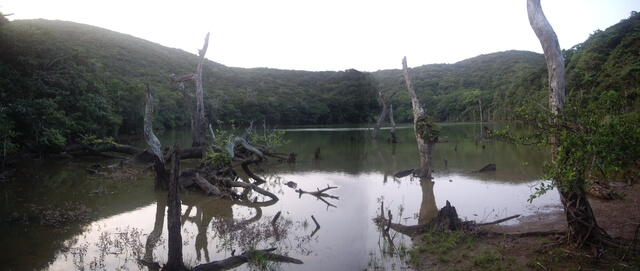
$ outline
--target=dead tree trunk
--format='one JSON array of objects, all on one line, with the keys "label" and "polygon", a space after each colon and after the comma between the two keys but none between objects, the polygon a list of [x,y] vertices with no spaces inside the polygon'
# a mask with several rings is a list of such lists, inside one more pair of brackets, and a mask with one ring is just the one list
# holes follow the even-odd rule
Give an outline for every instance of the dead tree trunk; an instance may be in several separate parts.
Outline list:
[{"label": "dead tree trunk", "polygon": [[171,164],[170,183],[167,198],[167,202],[168,208],[167,212],[168,238],[168,256],[167,263],[163,266],[162,270],[187,270],[183,262],[181,230],[180,216],[181,214],[181,203],[178,195],[180,170],[179,147],[175,145],[172,155]]},{"label": "dead tree trunk", "polygon": [[372,132],[372,139],[376,139],[379,131],[386,117],[387,112],[387,108],[391,99],[399,90],[397,90],[393,92],[387,97],[384,96],[382,92],[379,92],[379,97],[382,104],[382,110],[379,118]]},{"label": "dead tree trunk", "polygon": [[[594,244],[600,246],[605,242],[612,240],[606,232],[598,225],[585,193],[583,186],[571,180],[555,180],[564,209],[568,225],[567,237],[569,242],[580,246],[586,243]],[[549,104],[551,112],[556,115],[562,110],[565,98],[565,81],[564,60],[556,34],[547,20],[543,12],[540,4],[540,0],[527,0],[528,17],[531,25],[542,46],[547,64],[549,79]],[[552,162],[557,163],[555,154],[559,151],[563,151],[559,147],[558,135],[552,135],[551,141],[552,151]],[[551,122],[555,123],[557,119],[552,119]]]},{"label": "dead tree trunk", "polygon": [[[204,62],[204,58],[208,47],[209,33],[207,33],[203,49],[199,50],[199,61],[197,67],[196,73],[177,77],[171,76],[171,81],[179,83],[179,88],[183,95],[190,111],[192,131],[192,147],[198,147],[207,145],[206,138],[207,122],[205,117],[204,110],[202,79],[202,71]],[[194,80],[196,87],[196,107],[194,108],[184,86],[184,82]]]},{"label": "dead tree trunk", "polygon": [[206,130],[207,126],[204,109],[203,93],[202,80],[202,71],[206,52],[208,48],[209,37],[209,33],[207,33],[205,38],[205,42],[202,50],[199,50],[199,60],[196,73],[194,79],[196,87],[196,120],[195,125],[196,125],[193,136],[194,140],[191,146],[204,146],[207,144],[206,139]]},{"label": "dead tree trunk", "polygon": [[420,156],[420,169],[418,174],[414,174],[418,177],[431,178],[431,171],[432,166],[431,162],[434,146],[438,139],[440,128],[435,123],[433,119],[425,114],[414,91],[406,61],[406,57],[404,57],[402,63],[404,76],[411,99],[412,103],[414,119],[414,131],[418,145]]},{"label": "dead tree trunk", "polygon": [[156,188],[160,188],[164,190],[168,190],[168,181],[166,172],[164,166],[164,159],[161,147],[161,144],[158,139],[153,132],[152,124],[153,114],[153,108],[154,98],[152,93],[148,85],[146,89],[147,97],[145,109],[144,126],[144,132],[145,140],[152,150],[154,154],[154,169],[156,173]]},{"label": "dead tree trunk", "polygon": [[391,126],[390,136],[388,140],[386,140],[390,143],[398,143],[395,132],[396,124],[394,120],[393,113],[393,107],[391,103],[389,106],[389,114]]}]

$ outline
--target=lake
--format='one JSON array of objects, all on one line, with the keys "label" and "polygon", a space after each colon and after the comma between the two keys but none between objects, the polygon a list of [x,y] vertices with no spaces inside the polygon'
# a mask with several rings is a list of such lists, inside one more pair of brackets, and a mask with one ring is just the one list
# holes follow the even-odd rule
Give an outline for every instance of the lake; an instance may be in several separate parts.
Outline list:
[{"label": "lake", "polygon": [[[433,157],[434,177],[432,181],[393,177],[394,172],[416,167],[420,162],[412,126],[402,125],[396,130],[399,144],[386,144],[390,129],[383,129],[375,141],[370,139],[371,129],[361,127],[318,127],[286,128],[285,138],[291,140],[289,144],[279,149],[280,153],[297,153],[297,162],[293,164],[279,163],[272,159],[259,174],[269,181],[261,187],[279,196],[278,202],[266,204],[239,203],[205,196],[199,191],[181,192],[183,252],[185,263],[190,266],[226,258],[249,249],[276,248],[278,253],[302,260],[304,265],[268,263],[266,268],[280,270],[399,270],[407,267],[408,251],[412,244],[409,237],[392,233],[393,247],[385,240],[372,220],[380,211],[381,202],[392,212],[395,222],[411,225],[427,222],[449,200],[462,219],[487,222],[517,214],[529,215],[561,208],[557,193],[550,192],[530,204],[527,200],[542,176],[541,165],[550,158],[546,151],[528,147],[518,147],[502,142],[472,140],[481,130],[480,124],[464,124],[442,124],[441,137],[447,142],[437,143]],[[113,175],[109,178],[90,174],[86,169],[94,164],[110,165],[119,161],[94,158],[73,159],[61,158],[25,162],[8,181],[0,182],[0,194],[3,204],[0,211],[0,270],[133,270],[146,269],[136,263],[136,258],[147,258],[164,263],[167,256],[166,193],[154,190],[153,175],[149,173]],[[184,146],[189,146],[190,135],[184,131],[168,131],[157,134],[165,146],[177,141]],[[332,196],[320,199],[308,194],[300,194],[286,184],[293,181],[298,189],[309,191],[331,187],[326,193]],[[473,172],[490,163],[496,164],[496,171]],[[246,264],[236,268],[240,270],[252,270],[266,267]],[[183,161],[182,168],[192,167],[195,161]],[[133,173],[143,171],[142,166],[127,169]],[[320,159],[313,158],[316,148],[320,149]],[[516,224],[518,220],[510,220],[506,224]],[[281,217],[271,222],[279,211]]]}]

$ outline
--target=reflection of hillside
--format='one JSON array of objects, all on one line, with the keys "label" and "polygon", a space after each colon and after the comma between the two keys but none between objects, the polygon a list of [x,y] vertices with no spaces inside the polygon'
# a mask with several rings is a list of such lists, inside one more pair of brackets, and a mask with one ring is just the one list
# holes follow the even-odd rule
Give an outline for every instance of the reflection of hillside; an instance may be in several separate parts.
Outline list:
[{"label": "reflection of hillside", "polygon": [[[411,125],[403,125],[397,129],[396,133],[400,143],[392,145],[380,140],[373,144],[370,139],[370,130],[354,129],[355,130],[342,129],[337,131],[327,130],[310,130],[298,129],[284,134],[292,143],[278,150],[278,152],[295,152],[299,155],[295,165],[281,165],[274,162],[269,165],[277,172],[339,172],[356,175],[369,172],[385,172],[389,167],[389,162],[394,160],[394,169],[399,170],[417,167],[419,159],[417,146]],[[455,173],[467,175],[472,178],[493,182],[519,183],[536,180],[542,176],[541,164],[549,158],[543,151],[524,146],[517,147],[503,142],[479,141],[471,140],[480,130],[479,124],[443,124],[441,135],[448,142],[437,144],[434,151],[433,164],[436,175]],[[489,163],[496,163],[498,171],[471,175],[473,171]],[[314,150],[319,147],[323,155],[320,160],[314,160]],[[379,137],[383,139],[389,134],[389,129],[382,129]],[[516,133],[524,133],[525,129],[518,126]],[[494,129],[502,129],[502,125],[494,124]],[[446,169],[444,163],[445,159],[449,162]]]},{"label": "reflection of hillside", "polygon": [[[56,206],[65,201],[81,202],[91,209],[93,213],[86,222],[72,222],[63,225],[64,229],[58,229],[41,225],[35,221],[27,224],[17,221],[6,223],[0,223],[0,261],[2,265],[13,270],[44,270],[54,261],[59,251],[66,251],[77,242],[78,236],[87,230],[86,226],[96,221],[147,206],[155,202],[158,195],[166,198],[166,194],[161,195],[153,191],[153,184],[148,180],[138,180],[120,184],[117,189],[111,188],[113,192],[101,195],[92,195],[88,193],[95,184],[83,178],[76,178],[66,181],[74,184],[73,189],[34,189],[29,191],[8,189],[6,196],[15,204],[20,203],[22,198],[29,198],[32,203],[41,206],[51,205]],[[23,182],[35,184],[42,180],[25,178]],[[14,211],[22,213],[24,205]],[[6,217],[4,209],[0,218]],[[49,176],[50,179],[56,176]],[[99,181],[108,182],[104,180]]]}]

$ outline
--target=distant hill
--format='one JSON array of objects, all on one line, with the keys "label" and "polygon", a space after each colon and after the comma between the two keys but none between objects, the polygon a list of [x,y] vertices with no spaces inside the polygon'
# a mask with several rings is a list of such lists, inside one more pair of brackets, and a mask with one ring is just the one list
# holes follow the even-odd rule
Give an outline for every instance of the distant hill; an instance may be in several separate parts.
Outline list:
[{"label": "distant hill", "polygon": [[[97,27],[64,21],[36,20],[8,21],[0,17],[0,131],[8,135],[9,147],[48,148],[66,144],[84,135],[102,136],[141,133],[145,85],[149,84],[157,98],[155,124],[157,128],[189,127],[189,114],[182,95],[177,92],[177,86],[169,81],[170,74],[181,75],[194,72],[197,61],[196,55]],[[411,122],[410,103],[401,69],[376,71],[371,73],[349,70],[337,72],[315,72],[261,68],[247,69],[230,67],[211,61],[205,61],[203,76],[206,115],[209,121],[239,124],[263,120],[272,125],[323,125],[372,123],[381,112],[377,93],[400,90],[393,100],[396,122]],[[452,64],[432,64],[411,68],[413,83],[426,111],[440,121],[478,121],[482,102],[483,119],[508,120],[516,118],[512,109],[534,100],[544,104],[546,97],[546,66],[542,54],[520,51],[507,51],[483,55]],[[638,82],[638,16],[634,15],[611,28],[595,34],[583,44],[567,51],[568,78],[579,83],[571,88],[624,88],[632,93]],[[187,89],[194,90],[193,84],[187,84]]]},{"label": "distant hill", "polygon": [[[507,51],[482,55],[452,64],[433,64],[416,67],[411,69],[412,82],[426,112],[435,117],[439,121],[468,121],[480,119],[479,100],[483,103],[484,120],[488,118],[487,109],[494,112],[492,118],[499,120],[511,119],[515,115],[508,109],[513,105],[519,103],[519,93],[523,87],[529,90],[539,90],[543,88],[543,79],[546,75],[546,65],[543,55],[525,51]],[[401,70],[386,70],[372,73],[379,83],[379,91],[390,91],[396,89],[407,89]],[[398,112],[396,116],[399,121],[410,121],[412,117],[410,103],[404,102],[409,100],[407,91],[401,91],[394,101],[394,105]]]}]

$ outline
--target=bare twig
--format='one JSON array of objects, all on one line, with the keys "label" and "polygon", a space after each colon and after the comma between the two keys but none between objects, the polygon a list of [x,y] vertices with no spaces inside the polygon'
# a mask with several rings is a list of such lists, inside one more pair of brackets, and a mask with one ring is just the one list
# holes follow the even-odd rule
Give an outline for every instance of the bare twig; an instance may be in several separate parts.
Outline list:
[{"label": "bare twig", "polygon": [[271,221],[271,223],[272,225],[276,223],[276,222],[280,216],[281,215],[281,211],[278,211],[274,217]]},{"label": "bare twig", "polygon": [[320,228],[320,225],[319,224],[313,215],[311,215],[311,217],[314,222],[316,226],[316,227],[312,233],[311,233],[310,237],[313,237],[317,232]]}]

